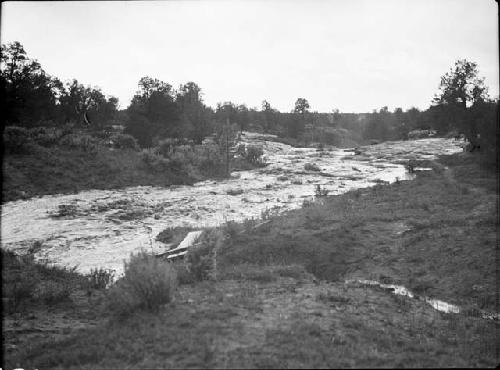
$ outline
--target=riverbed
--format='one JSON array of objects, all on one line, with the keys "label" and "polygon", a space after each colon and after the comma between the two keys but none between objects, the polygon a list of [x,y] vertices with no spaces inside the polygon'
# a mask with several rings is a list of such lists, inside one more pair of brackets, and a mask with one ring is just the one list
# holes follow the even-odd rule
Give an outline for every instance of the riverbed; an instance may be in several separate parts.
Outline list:
[{"label": "riverbed", "polygon": [[[36,241],[40,247],[35,253],[36,258],[67,266],[76,266],[78,271],[85,273],[94,268],[114,269],[119,275],[123,268],[123,262],[131,253],[144,249],[160,254],[167,246],[155,240],[156,235],[165,228],[180,226],[198,228],[217,226],[230,220],[239,221],[250,218],[260,218],[262,213],[272,209],[276,213],[301,207],[305,201],[313,201],[318,184],[331,195],[344,193],[352,189],[367,187],[386,182],[411,180],[415,174],[408,174],[403,165],[412,159],[434,159],[437,155],[458,153],[463,150],[453,139],[433,138],[410,141],[396,141],[361,147],[356,150],[329,148],[321,150],[313,148],[296,148],[274,141],[274,136],[243,132],[242,143],[249,145],[262,145],[268,166],[248,171],[233,172],[230,179],[219,181],[203,181],[190,186],[153,187],[145,186],[111,190],[91,190],[69,195],[53,195],[10,202],[3,205],[1,222],[2,248],[11,249],[21,254],[27,252]],[[305,164],[314,164],[317,168],[306,170]]]}]

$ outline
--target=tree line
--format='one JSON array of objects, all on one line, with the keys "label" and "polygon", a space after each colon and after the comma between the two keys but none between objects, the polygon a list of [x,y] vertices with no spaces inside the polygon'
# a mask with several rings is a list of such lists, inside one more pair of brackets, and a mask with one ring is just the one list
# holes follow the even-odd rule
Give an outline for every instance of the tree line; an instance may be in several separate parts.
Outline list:
[{"label": "tree line", "polygon": [[169,83],[147,76],[140,79],[137,91],[126,109],[118,110],[118,98],[107,96],[97,87],[84,86],[76,80],[63,83],[56,77],[48,75],[37,61],[29,58],[22,45],[18,41],[1,47],[1,65],[0,82],[4,93],[1,104],[4,115],[4,126],[11,125],[28,127],[45,126],[62,126],[85,127],[90,130],[105,130],[114,125],[124,126],[124,132],[134,136],[142,147],[152,147],[165,138],[174,138],[199,144],[209,135],[216,132],[219,125],[230,124],[242,131],[250,129],[293,139],[301,143],[318,142],[340,145],[343,137],[348,133],[358,141],[407,139],[409,131],[420,129],[435,129],[440,136],[455,131],[463,133],[474,146],[494,150],[496,135],[496,120],[498,101],[490,99],[483,79],[479,77],[477,64],[461,59],[441,79],[437,93],[428,109],[422,111],[416,108],[405,110],[398,108],[391,112],[386,106],[369,113],[342,113],[335,109],[327,113],[312,112],[307,98],[298,98],[290,112],[279,112],[265,99],[259,108],[249,108],[244,104],[236,104],[229,101],[220,103],[213,109],[204,103],[200,86],[193,82],[188,82],[175,89]]}]

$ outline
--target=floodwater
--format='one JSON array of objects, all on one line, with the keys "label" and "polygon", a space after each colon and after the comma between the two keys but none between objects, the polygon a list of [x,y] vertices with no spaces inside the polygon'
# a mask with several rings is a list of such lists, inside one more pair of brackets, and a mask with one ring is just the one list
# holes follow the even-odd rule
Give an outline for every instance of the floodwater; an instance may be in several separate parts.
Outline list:
[{"label": "floodwater", "polygon": [[[197,228],[216,226],[229,220],[241,221],[248,218],[259,218],[266,209],[272,209],[276,212],[302,207],[304,200],[313,200],[316,185],[329,190],[329,194],[340,194],[352,189],[372,186],[378,183],[412,179],[403,166],[409,159],[432,159],[441,154],[450,154],[462,151],[457,142],[450,139],[433,138],[410,141],[389,142],[359,148],[360,154],[356,155],[354,150],[337,149],[320,151],[313,148],[296,148],[273,141],[271,135],[243,133],[242,143],[262,145],[269,165],[263,168],[247,171],[234,172],[231,178],[221,181],[203,181],[192,186],[152,187],[147,186],[113,190],[91,190],[69,195],[53,195],[9,202],[2,206],[1,230],[1,246],[24,254],[35,241],[42,243],[42,248],[34,256],[67,266],[77,266],[77,270],[84,273],[99,267],[116,270],[118,276],[123,270],[123,261],[132,253],[145,248],[159,254],[166,249],[165,245],[155,241],[156,234],[167,227],[186,226]],[[305,163],[315,164],[321,171],[304,170]]]}]

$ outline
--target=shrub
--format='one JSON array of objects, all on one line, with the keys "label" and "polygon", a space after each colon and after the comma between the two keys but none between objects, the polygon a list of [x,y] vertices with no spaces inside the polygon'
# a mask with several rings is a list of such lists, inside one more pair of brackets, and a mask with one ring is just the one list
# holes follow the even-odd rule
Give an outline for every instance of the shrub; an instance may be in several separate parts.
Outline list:
[{"label": "shrub", "polygon": [[315,196],[318,197],[324,197],[328,195],[329,191],[329,190],[323,187],[323,189],[318,183],[315,188]]},{"label": "shrub", "polygon": [[137,141],[133,136],[128,134],[117,133],[113,135],[112,135],[110,139],[113,143],[114,147],[118,149],[127,149],[138,150],[139,146]]},{"label": "shrub", "polygon": [[62,135],[62,131],[52,127],[51,128],[41,127],[36,127],[29,130],[29,134],[30,136],[36,144],[45,147],[52,147],[58,145],[60,139]]},{"label": "shrub", "polygon": [[82,150],[86,152],[90,152],[95,153],[98,148],[98,140],[90,135],[85,134],[81,134],[71,133],[63,136],[59,142],[60,145],[66,147],[70,149],[78,150]]},{"label": "shrub", "polygon": [[226,158],[222,153],[218,145],[211,144],[213,145],[208,145],[196,146],[195,153],[195,162],[197,167],[203,175],[207,176],[211,176],[222,177],[226,176]]},{"label": "shrub", "polygon": [[164,157],[159,154],[155,149],[144,149],[140,154],[141,158],[150,170],[157,172],[167,171],[170,167],[170,161]]},{"label": "shrub", "polygon": [[415,168],[417,165],[418,164],[414,161],[410,160],[406,163],[405,167],[407,171],[407,172],[411,174],[415,172]]},{"label": "shrub", "polygon": [[29,146],[28,144],[32,142],[29,133],[27,129],[23,127],[13,126],[7,126],[4,130],[3,135],[3,139],[4,149],[6,153],[11,154],[18,154],[23,153],[28,151]]},{"label": "shrub", "polygon": [[196,281],[201,281],[216,278],[216,271],[217,251],[223,245],[224,239],[223,232],[219,229],[211,229],[204,232],[200,237],[197,243],[189,248],[185,258],[186,264],[188,270]]},{"label": "shrub", "polygon": [[124,316],[132,313],[137,310],[157,311],[164,304],[172,301],[174,292],[177,285],[177,278],[175,269],[171,263],[160,260],[144,252],[140,252],[137,254],[131,254],[130,261],[124,263],[124,276],[109,291],[107,295],[107,302],[108,308],[118,316]]},{"label": "shrub", "polygon": [[164,156],[164,157],[168,157],[172,154],[174,153],[175,147],[177,144],[177,140],[171,138],[167,138],[158,142],[158,145],[156,146],[158,153]]},{"label": "shrub", "polygon": [[244,158],[250,163],[254,165],[260,166],[264,164],[263,158],[262,157],[264,153],[263,148],[262,146],[253,145],[249,145],[245,147],[245,151]]},{"label": "shrub", "polygon": [[311,163],[307,163],[304,165],[304,169],[307,171],[321,171],[321,169],[315,164]]},{"label": "shrub", "polygon": [[86,275],[87,283],[87,289],[103,289],[109,286],[113,282],[114,278],[114,271],[101,268],[100,269],[94,268],[96,269],[91,269],[90,273]]}]

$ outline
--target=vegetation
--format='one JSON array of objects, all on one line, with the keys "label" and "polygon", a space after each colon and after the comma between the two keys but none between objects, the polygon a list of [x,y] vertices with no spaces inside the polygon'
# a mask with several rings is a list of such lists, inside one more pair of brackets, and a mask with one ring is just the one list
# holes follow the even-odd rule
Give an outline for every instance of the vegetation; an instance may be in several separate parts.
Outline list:
[{"label": "vegetation", "polygon": [[[434,169],[418,174],[415,181],[399,181],[328,198],[328,191],[317,184],[315,201],[304,201],[303,208],[278,216],[274,209],[263,211],[261,219],[227,223],[222,227],[205,230],[195,245],[189,248],[184,260],[171,263],[143,252],[129,257],[123,276],[115,282],[113,272],[98,268],[85,275],[35,259],[34,253],[44,246],[36,242],[23,257],[2,249],[2,299],[5,307],[3,367],[63,368],[254,367],[391,367],[408,366],[484,367],[498,365],[498,323],[479,316],[496,309],[496,267],[497,187],[494,163],[496,156],[496,118],[498,102],[490,101],[475,64],[461,59],[443,78],[431,108],[388,111],[387,107],[365,114],[311,112],[308,99],[298,98],[291,113],[280,113],[264,100],[260,111],[230,102],[219,103],[215,110],[203,104],[201,88],[191,81],[175,89],[170,84],[151,77],[143,77],[129,107],[119,112],[116,99],[74,80],[65,84],[46,74],[37,62],[29,59],[20,43],[2,46],[1,82],[6,93],[1,106],[7,117],[4,129],[4,200],[92,188],[114,188],[133,185],[189,183],[202,178],[228,176],[231,169],[265,165],[262,147],[236,147],[240,131],[249,129],[277,134],[281,141],[300,146],[315,142],[341,146],[380,140],[405,139],[413,129],[435,129],[439,135],[463,133],[470,143],[470,151],[434,161],[406,163],[409,173],[420,165]],[[419,295],[440,299],[461,306],[460,314],[441,314],[425,302],[354,283],[346,284],[345,279],[368,279],[404,285]],[[165,229],[156,239],[167,244],[178,244],[189,228]],[[76,215],[77,209],[71,205],[61,205],[55,217]],[[319,171],[317,166],[308,162],[304,170]],[[230,189],[227,194],[240,194],[242,189]]]},{"label": "vegetation", "polygon": [[423,112],[413,107],[405,112],[400,107],[391,112],[385,107],[371,113],[342,113],[335,109],[330,113],[311,112],[308,99],[297,98],[291,113],[279,112],[264,99],[260,110],[229,102],[219,103],[214,110],[203,103],[201,88],[192,81],[174,89],[171,84],[146,76],[138,81],[138,90],[127,108],[119,111],[117,98],[107,97],[97,88],[85,87],[75,80],[65,83],[47,74],[36,60],[30,59],[20,42],[2,46],[0,81],[5,92],[2,105],[6,118],[2,127],[5,156],[3,170],[6,179],[3,192],[4,201],[42,194],[76,191],[81,189],[144,185],[163,185],[188,183],[208,177],[227,177],[232,169],[247,169],[264,165],[261,148],[243,148],[238,159],[234,157],[239,130],[251,130],[277,134],[280,141],[293,145],[309,145],[314,142],[339,146],[354,146],[382,140],[407,139],[409,131],[435,129],[438,135],[446,135],[451,132],[462,133],[470,143],[469,150],[480,151],[482,161],[492,163],[496,161],[496,119],[498,102],[490,100],[476,64],[465,60],[458,60],[452,70],[443,76],[432,106]]},{"label": "vegetation", "polygon": [[495,118],[497,103],[489,99],[483,80],[479,77],[478,64],[464,60],[457,60],[453,69],[442,77],[438,92],[433,101],[433,105],[423,112],[414,108],[404,111],[398,107],[391,113],[386,106],[370,113],[342,113],[335,109],[328,113],[311,112],[308,100],[304,98],[297,99],[290,113],[280,112],[272,107],[265,99],[260,110],[229,102],[218,103],[215,110],[203,104],[201,88],[195,82],[189,82],[174,89],[170,84],[148,76],[142,77],[138,83],[138,90],[127,108],[121,111],[117,109],[118,100],[112,97],[106,98],[98,88],[85,87],[75,80],[64,84],[55,77],[48,76],[37,61],[29,58],[20,43],[16,42],[8,45],[2,45],[1,78],[6,94],[2,103],[6,113],[6,126],[39,127],[60,127],[67,125],[109,134],[113,127],[123,127],[125,133],[133,136],[141,147],[152,147],[165,138],[175,138],[200,145],[206,137],[216,132],[227,123],[241,131],[250,129],[275,134],[295,145],[307,145],[313,142],[342,146],[351,146],[375,140],[389,140],[406,139],[410,131],[418,129],[435,129],[440,136],[456,130],[465,134],[474,147],[483,146],[487,152],[492,148],[491,136],[495,131]]},{"label": "vegetation", "polygon": [[36,263],[33,254],[29,253],[22,256],[18,256],[12,252],[1,249],[2,267],[2,297],[5,309],[7,313],[23,312],[34,306],[41,305],[53,306],[71,301],[70,296],[75,287],[85,283],[85,278],[76,273],[74,269],[55,266],[43,261]]},{"label": "vegetation", "polygon": [[109,291],[107,295],[107,306],[111,312],[115,313],[118,317],[129,315],[138,310],[158,311],[161,306],[172,301],[177,284],[177,278],[175,269],[170,263],[161,261],[154,257],[144,252],[131,255],[129,261],[125,263],[124,276]]}]

